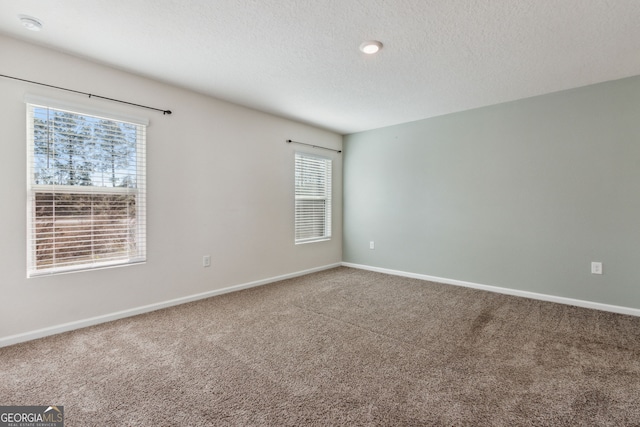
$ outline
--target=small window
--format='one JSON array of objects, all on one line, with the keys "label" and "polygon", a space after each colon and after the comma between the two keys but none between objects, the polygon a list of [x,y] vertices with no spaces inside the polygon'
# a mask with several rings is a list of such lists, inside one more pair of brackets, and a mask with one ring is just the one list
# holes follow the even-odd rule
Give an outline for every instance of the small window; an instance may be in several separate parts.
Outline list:
[{"label": "small window", "polygon": [[330,239],[331,235],[331,191],[332,163],[331,159],[299,153],[295,153],[295,240],[296,244]]},{"label": "small window", "polygon": [[126,264],[145,261],[146,255],[145,151],[146,125],[32,104],[27,104],[28,124],[28,257],[28,277],[32,276]]}]

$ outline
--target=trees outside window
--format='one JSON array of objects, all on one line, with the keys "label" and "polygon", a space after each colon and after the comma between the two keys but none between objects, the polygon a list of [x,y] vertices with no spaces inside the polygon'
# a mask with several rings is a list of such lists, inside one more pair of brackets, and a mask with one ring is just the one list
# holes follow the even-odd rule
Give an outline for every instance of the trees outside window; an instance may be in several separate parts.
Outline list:
[{"label": "trees outside window", "polygon": [[145,152],[146,129],[144,125],[36,105],[28,104],[29,190],[28,216],[29,220],[28,270],[29,276],[143,261],[145,257]]}]

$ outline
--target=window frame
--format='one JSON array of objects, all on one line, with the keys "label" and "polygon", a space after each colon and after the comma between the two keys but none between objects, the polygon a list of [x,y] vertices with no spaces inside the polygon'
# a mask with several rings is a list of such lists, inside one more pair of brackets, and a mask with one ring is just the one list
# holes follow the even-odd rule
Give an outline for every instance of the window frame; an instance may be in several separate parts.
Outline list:
[{"label": "window frame", "polygon": [[[146,262],[146,161],[147,127],[149,123],[147,119],[111,111],[107,111],[53,99],[30,95],[25,95],[27,132],[26,136],[27,148],[27,243],[27,274],[28,278],[130,265]],[[135,187],[107,187],[88,185],[35,184],[35,114],[37,108],[58,111],[80,116],[87,116],[136,126],[135,155]],[[91,259],[81,263],[69,265],[56,265],[38,268],[36,256],[36,195],[42,193],[89,195],[133,195],[135,202],[135,226],[127,225],[128,232],[135,231],[135,252],[127,257],[102,261]],[[91,218],[91,223],[93,226],[95,219]]]},{"label": "window frame", "polygon": [[[328,157],[301,151],[295,151],[294,156],[294,240],[296,245],[331,240],[333,223],[332,219],[333,211],[333,159]],[[298,177],[298,172],[299,158],[306,158],[324,161],[324,195],[315,195],[315,196],[299,194]],[[323,231],[322,235],[309,237],[297,238],[301,231],[301,225],[302,221],[298,214],[299,211],[298,206],[298,200],[325,200],[324,213],[324,218]]]}]

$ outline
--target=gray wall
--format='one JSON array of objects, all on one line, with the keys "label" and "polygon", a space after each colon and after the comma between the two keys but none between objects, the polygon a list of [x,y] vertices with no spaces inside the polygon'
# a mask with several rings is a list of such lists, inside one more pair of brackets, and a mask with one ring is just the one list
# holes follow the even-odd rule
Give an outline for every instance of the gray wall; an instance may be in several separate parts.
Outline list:
[{"label": "gray wall", "polygon": [[[640,76],[346,136],[345,136],[343,261],[351,263],[620,306],[640,309]],[[603,276],[590,275],[590,261],[603,261]],[[375,240],[375,250],[368,249],[370,240]]]}]

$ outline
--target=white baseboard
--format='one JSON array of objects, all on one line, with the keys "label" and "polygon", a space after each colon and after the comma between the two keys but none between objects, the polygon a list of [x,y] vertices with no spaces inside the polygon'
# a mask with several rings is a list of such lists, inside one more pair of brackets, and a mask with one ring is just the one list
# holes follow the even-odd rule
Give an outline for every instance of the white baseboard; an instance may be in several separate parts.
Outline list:
[{"label": "white baseboard", "polygon": [[23,333],[4,337],[0,337],[0,347],[3,347],[44,337],[116,320],[182,304],[223,294],[259,286],[309,274],[341,266],[341,263],[337,263],[260,280],[228,287],[157,303],[147,305],[81,320],[57,325]]},{"label": "white baseboard", "polygon": [[513,289],[480,284],[475,283],[420,274],[400,271],[351,263],[343,262],[342,266],[366,270],[399,276],[429,281],[471,288],[515,296],[569,305],[623,314],[640,317],[640,309],[606,304],[563,297]]}]

